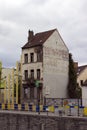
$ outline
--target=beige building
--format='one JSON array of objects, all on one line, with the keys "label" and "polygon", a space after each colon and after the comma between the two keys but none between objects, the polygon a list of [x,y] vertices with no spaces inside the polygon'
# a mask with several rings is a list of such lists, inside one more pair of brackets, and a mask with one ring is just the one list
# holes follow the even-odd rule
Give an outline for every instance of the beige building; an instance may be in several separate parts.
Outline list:
[{"label": "beige building", "polygon": [[87,65],[82,65],[84,66],[80,66],[78,67],[77,76],[77,82],[81,88],[82,86],[85,82],[87,79]]},{"label": "beige building", "polygon": [[84,66],[80,66],[78,67],[77,78],[77,82],[82,89],[82,105],[87,107],[87,65],[82,65]]},{"label": "beige building", "polygon": [[[0,91],[1,91],[0,98],[2,103],[4,103],[4,95],[6,98],[6,102],[8,102],[8,97],[10,97],[10,99],[9,99],[11,103],[12,95],[12,72],[13,68],[2,68],[2,72],[1,77],[3,78],[1,78],[3,83],[3,87]],[[9,90],[8,88],[9,85]],[[10,77],[9,78],[9,76],[10,76]],[[9,95],[10,93],[10,96]]]},{"label": "beige building", "polygon": [[[3,82],[3,87],[0,91],[1,92],[0,95],[0,99],[2,100],[0,100],[3,104],[4,100],[4,96],[6,99],[6,103],[10,102],[11,104],[12,102],[12,97],[13,99],[12,95],[13,91],[13,87],[17,85],[16,84],[17,77],[21,76],[21,66],[20,62],[17,62],[18,68],[18,74],[16,70],[17,70],[17,65],[16,68],[3,68],[2,66],[1,78]],[[15,96],[14,103],[16,99],[16,98]]]},{"label": "beige building", "polygon": [[43,32],[38,33],[34,35],[33,31],[29,31],[28,41],[22,48],[22,76],[23,80],[22,97],[22,102],[33,102],[33,100],[36,100],[37,102],[37,99],[43,100],[45,98],[65,98],[67,97],[67,93],[68,75],[68,67],[69,61],[68,59],[69,51],[63,40],[60,35],[57,29],[53,29],[55,30],[51,30]]}]

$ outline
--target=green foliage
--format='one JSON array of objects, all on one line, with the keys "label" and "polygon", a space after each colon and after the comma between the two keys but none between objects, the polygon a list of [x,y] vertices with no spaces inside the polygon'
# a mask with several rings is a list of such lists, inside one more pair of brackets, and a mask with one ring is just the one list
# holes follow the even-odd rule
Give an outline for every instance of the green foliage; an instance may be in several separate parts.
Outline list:
[{"label": "green foliage", "polygon": [[74,63],[72,58],[72,54],[69,54],[69,77],[68,90],[68,94],[69,98],[81,98],[81,89],[77,84],[77,76],[76,71],[74,67]]},{"label": "green foliage", "polygon": [[77,99],[82,98],[82,91],[81,86],[80,88],[78,84],[77,83],[76,92],[76,98],[79,98]]}]

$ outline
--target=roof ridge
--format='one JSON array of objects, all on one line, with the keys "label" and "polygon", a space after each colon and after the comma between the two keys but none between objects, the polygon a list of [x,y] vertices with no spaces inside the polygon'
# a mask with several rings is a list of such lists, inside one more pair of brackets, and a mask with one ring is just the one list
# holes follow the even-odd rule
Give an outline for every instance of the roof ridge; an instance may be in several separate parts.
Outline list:
[{"label": "roof ridge", "polygon": [[86,67],[87,65],[80,65],[82,66],[78,66],[78,68],[81,67]]},{"label": "roof ridge", "polygon": [[49,32],[57,30],[56,28],[54,29],[49,30],[36,33],[35,35],[38,34]]}]

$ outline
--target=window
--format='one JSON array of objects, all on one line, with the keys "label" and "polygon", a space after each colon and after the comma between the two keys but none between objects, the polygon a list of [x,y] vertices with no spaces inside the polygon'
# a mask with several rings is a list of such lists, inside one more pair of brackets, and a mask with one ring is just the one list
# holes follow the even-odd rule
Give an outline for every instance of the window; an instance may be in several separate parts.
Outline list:
[{"label": "window", "polygon": [[42,60],[42,56],[40,52],[37,52],[37,62],[40,62]]},{"label": "window", "polygon": [[25,79],[26,81],[28,78],[28,70],[26,70],[24,71]]},{"label": "window", "polygon": [[31,78],[34,78],[34,70],[31,70],[30,74],[31,72]]},{"label": "window", "polygon": [[80,80],[81,87],[83,84],[83,80]]},{"label": "window", "polygon": [[37,79],[40,79],[40,69],[37,69]]},{"label": "window", "polygon": [[28,54],[24,54],[24,63],[28,63]]},{"label": "window", "polygon": [[42,60],[42,51],[38,51],[37,54],[37,62],[41,62]]},{"label": "window", "polygon": [[33,99],[34,97],[34,87],[31,87],[30,90],[30,99]]},{"label": "window", "polygon": [[24,88],[24,97],[27,98],[28,90],[28,88]]},{"label": "window", "polygon": [[30,53],[30,62],[34,62],[34,53]]}]

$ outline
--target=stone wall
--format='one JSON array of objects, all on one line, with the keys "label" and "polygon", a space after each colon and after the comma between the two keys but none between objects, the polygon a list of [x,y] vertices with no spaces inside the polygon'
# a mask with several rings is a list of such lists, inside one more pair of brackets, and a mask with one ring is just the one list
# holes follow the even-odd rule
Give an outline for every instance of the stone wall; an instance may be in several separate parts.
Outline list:
[{"label": "stone wall", "polygon": [[76,129],[81,130],[87,130],[87,118],[85,117],[62,117],[42,115],[35,115],[31,114],[24,112],[26,113],[18,112],[17,113],[11,112],[7,113],[3,112],[0,112],[0,130],[78,130]]}]

